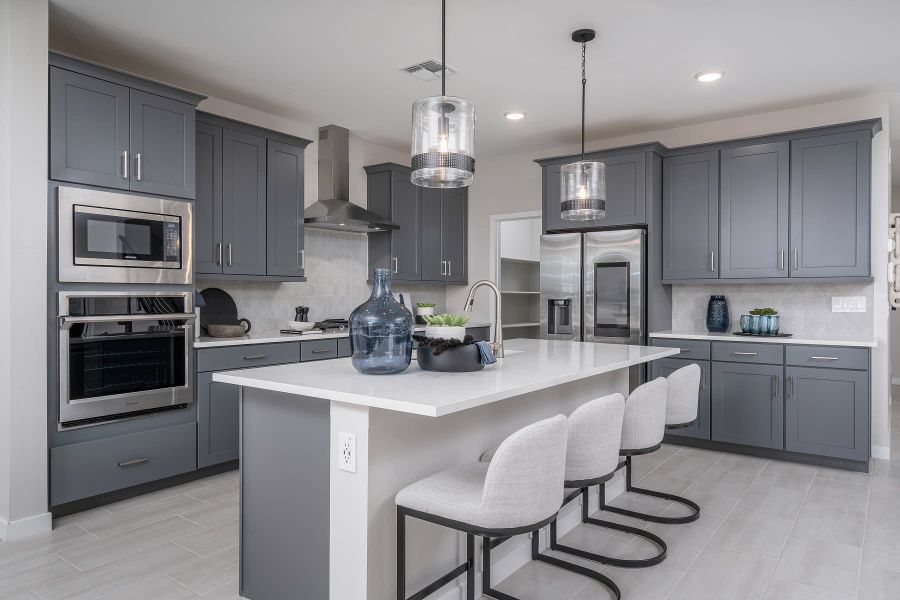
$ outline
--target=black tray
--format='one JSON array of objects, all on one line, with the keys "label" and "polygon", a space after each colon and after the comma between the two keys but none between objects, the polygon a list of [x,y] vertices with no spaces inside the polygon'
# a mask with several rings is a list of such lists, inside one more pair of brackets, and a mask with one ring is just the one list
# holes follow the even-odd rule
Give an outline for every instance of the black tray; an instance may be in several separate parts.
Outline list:
[{"label": "black tray", "polygon": [[471,344],[452,347],[445,350],[440,354],[436,356],[432,353],[432,348],[424,346],[417,347],[417,362],[420,368],[424,370],[442,372],[469,372],[481,370],[485,367],[481,362],[479,349],[477,344]]},{"label": "black tray", "polygon": [[792,337],[793,334],[789,333],[763,334],[758,334],[739,332],[731,332],[735,335],[749,337],[758,337],[781,338],[785,338]]}]

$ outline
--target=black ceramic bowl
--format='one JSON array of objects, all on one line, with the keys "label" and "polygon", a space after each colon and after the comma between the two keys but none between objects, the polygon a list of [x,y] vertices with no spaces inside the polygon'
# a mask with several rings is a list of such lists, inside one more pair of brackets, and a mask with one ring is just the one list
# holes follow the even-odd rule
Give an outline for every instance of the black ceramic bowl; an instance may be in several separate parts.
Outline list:
[{"label": "black ceramic bowl", "polygon": [[480,354],[477,344],[471,344],[452,347],[435,356],[430,347],[420,346],[417,350],[417,361],[420,368],[424,370],[442,372],[469,372],[481,370],[485,367],[480,360]]}]

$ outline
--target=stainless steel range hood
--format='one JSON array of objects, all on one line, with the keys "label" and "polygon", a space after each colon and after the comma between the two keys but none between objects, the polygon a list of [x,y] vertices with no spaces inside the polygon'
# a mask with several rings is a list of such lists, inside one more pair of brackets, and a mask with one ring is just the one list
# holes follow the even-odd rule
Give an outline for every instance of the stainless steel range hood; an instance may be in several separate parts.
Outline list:
[{"label": "stainless steel range hood", "polygon": [[304,210],[304,225],[309,228],[325,229],[365,233],[399,229],[399,226],[380,216],[350,202],[349,195],[349,130],[335,125],[319,127],[318,164],[318,201]]}]

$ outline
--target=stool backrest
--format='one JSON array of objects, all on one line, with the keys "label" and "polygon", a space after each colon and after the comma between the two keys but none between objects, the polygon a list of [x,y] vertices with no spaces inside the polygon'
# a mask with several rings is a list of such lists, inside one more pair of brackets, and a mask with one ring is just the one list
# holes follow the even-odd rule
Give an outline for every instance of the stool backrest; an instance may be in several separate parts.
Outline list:
[{"label": "stool backrest", "polygon": [[566,462],[566,481],[571,482],[597,479],[612,473],[616,470],[619,460],[619,453],[625,405],[625,399],[622,394],[614,393],[588,402],[576,409],[569,417]]},{"label": "stool backrest", "polygon": [[666,425],[680,425],[690,423],[697,419],[698,413],[700,385],[702,373],[701,368],[696,364],[690,364],[675,371],[667,377],[667,396]]},{"label": "stool backrest", "polygon": [[514,433],[501,443],[490,462],[486,476],[482,501],[482,509],[486,521],[496,528],[515,528],[535,524],[551,517],[559,510],[563,501],[567,435],[567,420],[562,414],[525,427]]},{"label": "stool backrest", "polygon": [[665,378],[660,377],[636,388],[626,399],[621,441],[621,450],[641,450],[653,448],[662,442],[665,430],[667,395],[667,382]]}]

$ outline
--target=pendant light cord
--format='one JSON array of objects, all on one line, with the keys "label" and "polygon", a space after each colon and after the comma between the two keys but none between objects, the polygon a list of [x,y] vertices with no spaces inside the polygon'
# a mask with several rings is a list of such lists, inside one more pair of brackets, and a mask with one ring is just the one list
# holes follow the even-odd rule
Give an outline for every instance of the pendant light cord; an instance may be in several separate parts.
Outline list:
[{"label": "pendant light cord", "polygon": [[446,63],[445,59],[446,49],[446,0],[442,0],[442,57],[441,61],[442,67],[441,79],[442,83],[442,96],[446,96],[446,88],[445,84],[446,78]]},{"label": "pendant light cord", "polygon": [[581,115],[581,160],[584,161],[585,149],[585,109],[586,103],[585,99],[586,95],[586,42],[582,42],[582,92]]}]

